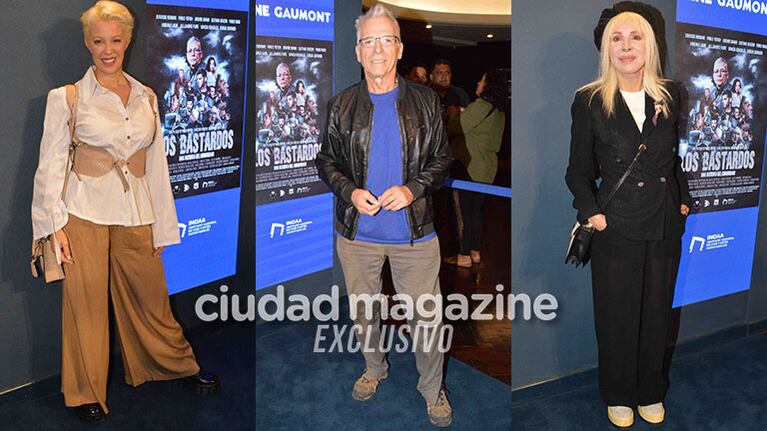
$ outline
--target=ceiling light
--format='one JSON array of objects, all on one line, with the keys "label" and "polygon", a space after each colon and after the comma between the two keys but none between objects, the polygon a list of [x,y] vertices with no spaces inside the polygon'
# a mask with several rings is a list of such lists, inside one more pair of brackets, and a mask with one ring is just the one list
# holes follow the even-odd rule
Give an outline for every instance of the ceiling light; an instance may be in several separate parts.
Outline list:
[{"label": "ceiling light", "polygon": [[430,24],[426,24],[425,27],[427,29],[431,29],[432,27],[432,25]]},{"label": "ceiling light", "polygon": [[492,38],[495,36],[492,34],[487,34],[486,37],[488,38]]}]

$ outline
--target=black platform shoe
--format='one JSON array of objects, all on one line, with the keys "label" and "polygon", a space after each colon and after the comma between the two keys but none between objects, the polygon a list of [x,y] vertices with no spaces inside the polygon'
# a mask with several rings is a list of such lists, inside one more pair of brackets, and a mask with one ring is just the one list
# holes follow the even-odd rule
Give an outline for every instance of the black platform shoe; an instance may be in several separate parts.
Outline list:
[{"label": "black platform shoe", "polygon": [[86,404],[76,407],[77,414],[79,419],[83,422],[87,424],[94,424],[99,423],[104,421],[105,417],[105,413],[101,407],[99,403],[93,403],[89,404]]},{"label": "black platform shoe", "polygon": [[220,386],[220,382],[218,376],[212,373],[201,371],[191,376],[185,377],[180,380],[189,385],[194,393],[203,395],[210,394],[215,394],[218,390]]}]

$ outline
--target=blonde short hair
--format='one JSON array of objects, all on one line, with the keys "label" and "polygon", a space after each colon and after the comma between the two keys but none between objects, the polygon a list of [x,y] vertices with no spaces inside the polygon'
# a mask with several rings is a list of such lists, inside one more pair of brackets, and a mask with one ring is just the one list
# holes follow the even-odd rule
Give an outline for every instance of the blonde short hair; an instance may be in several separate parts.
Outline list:
[{"label": "blonde short hair", "polygon": [[114,21],[120,24],[123,30],[125,36],[130,42],[134,25],[134,19],[129,10],[123,5],[115,1],[107,0],[100,0],[82,14],[80,18],[83,28],[84,40],[87,44],[89,39],[91,26],[96,22],[105,21]]}]

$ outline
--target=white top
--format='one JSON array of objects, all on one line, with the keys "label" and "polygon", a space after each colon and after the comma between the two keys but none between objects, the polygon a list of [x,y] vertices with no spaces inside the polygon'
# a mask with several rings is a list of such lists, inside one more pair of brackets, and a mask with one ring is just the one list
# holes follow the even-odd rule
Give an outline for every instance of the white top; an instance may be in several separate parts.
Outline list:
[{"label": "white top", "polygon": [[170,182],[159,115],[155,115],[157,108],[156,97],[153,109],[149,92],[142,84],[126,73],[126,77],[132,88],[125,108],[118,95],[102,87],[98,82],[91,66],[80,81],[75,134],[83,143],[107,149],[117,160],[126,160],[140,149],[148,146],[145,177],[137,178],[124,166],[123,172],[129,183],[129,190],[125,192],[118,174],[112,170],[102,177],[77,176],[71,171],[64,202],[61,198],[67,165],[70,142],[69,126],[70,109],[66,102],[66,90],[64,86],[51,90],[48,94],[42,139],[40,145],[39,165],[35,174],[32,207],[33,239],[42,238],[65,226],[70,213],[80,218],[102,225],[136,226],[152,224],[153,247],[179,243],[180,239],[176,212]]},{"label": "white top", "polygon": [[645,109],[645,93],[643,90],[636,92],[629,92],[621,90],[620,91],[627,105],[640,132],[642,132],[644,122],[646,118]]}]

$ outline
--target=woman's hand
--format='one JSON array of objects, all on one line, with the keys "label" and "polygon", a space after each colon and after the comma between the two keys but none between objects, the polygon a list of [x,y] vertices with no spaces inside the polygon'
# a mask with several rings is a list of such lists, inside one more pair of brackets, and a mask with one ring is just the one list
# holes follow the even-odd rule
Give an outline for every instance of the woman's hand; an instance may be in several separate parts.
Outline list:
[{"label": "woman's hand", "polygon": [[680,209],[680,211],[681,215],[686,216],[688,215],[690,210],[688,206],[684,204],[681,204]]},{"label": "woman's hand", "polygon": [[165,247],[163,245],[162,247],[156,248],[154,248],[152,253],[153,257],[159,257],[162,253],[163,252]]},{"label": "woman's hand", "polygon": [[606,230],[607,224],[606,217],[602,214],[596,214],[588,219],[588,223],[595,227],[596,230],[602,232],[605,228]]},{"label": "woman's hand", "polygon": [[453,117],[458,115],[465,109],[461,107],[456,105],[449,105],[446,110],[448,117]]},{"label": "woman's hand", "polygon": [[59,254],[63,263],[72,264],[75,262],[72,256],[68,239],[64,231],[60,229],[53,234],[56,241],[50,241],[50,245],[54,253],[56,253],[56,244],[58,244],[59,250]]}]

